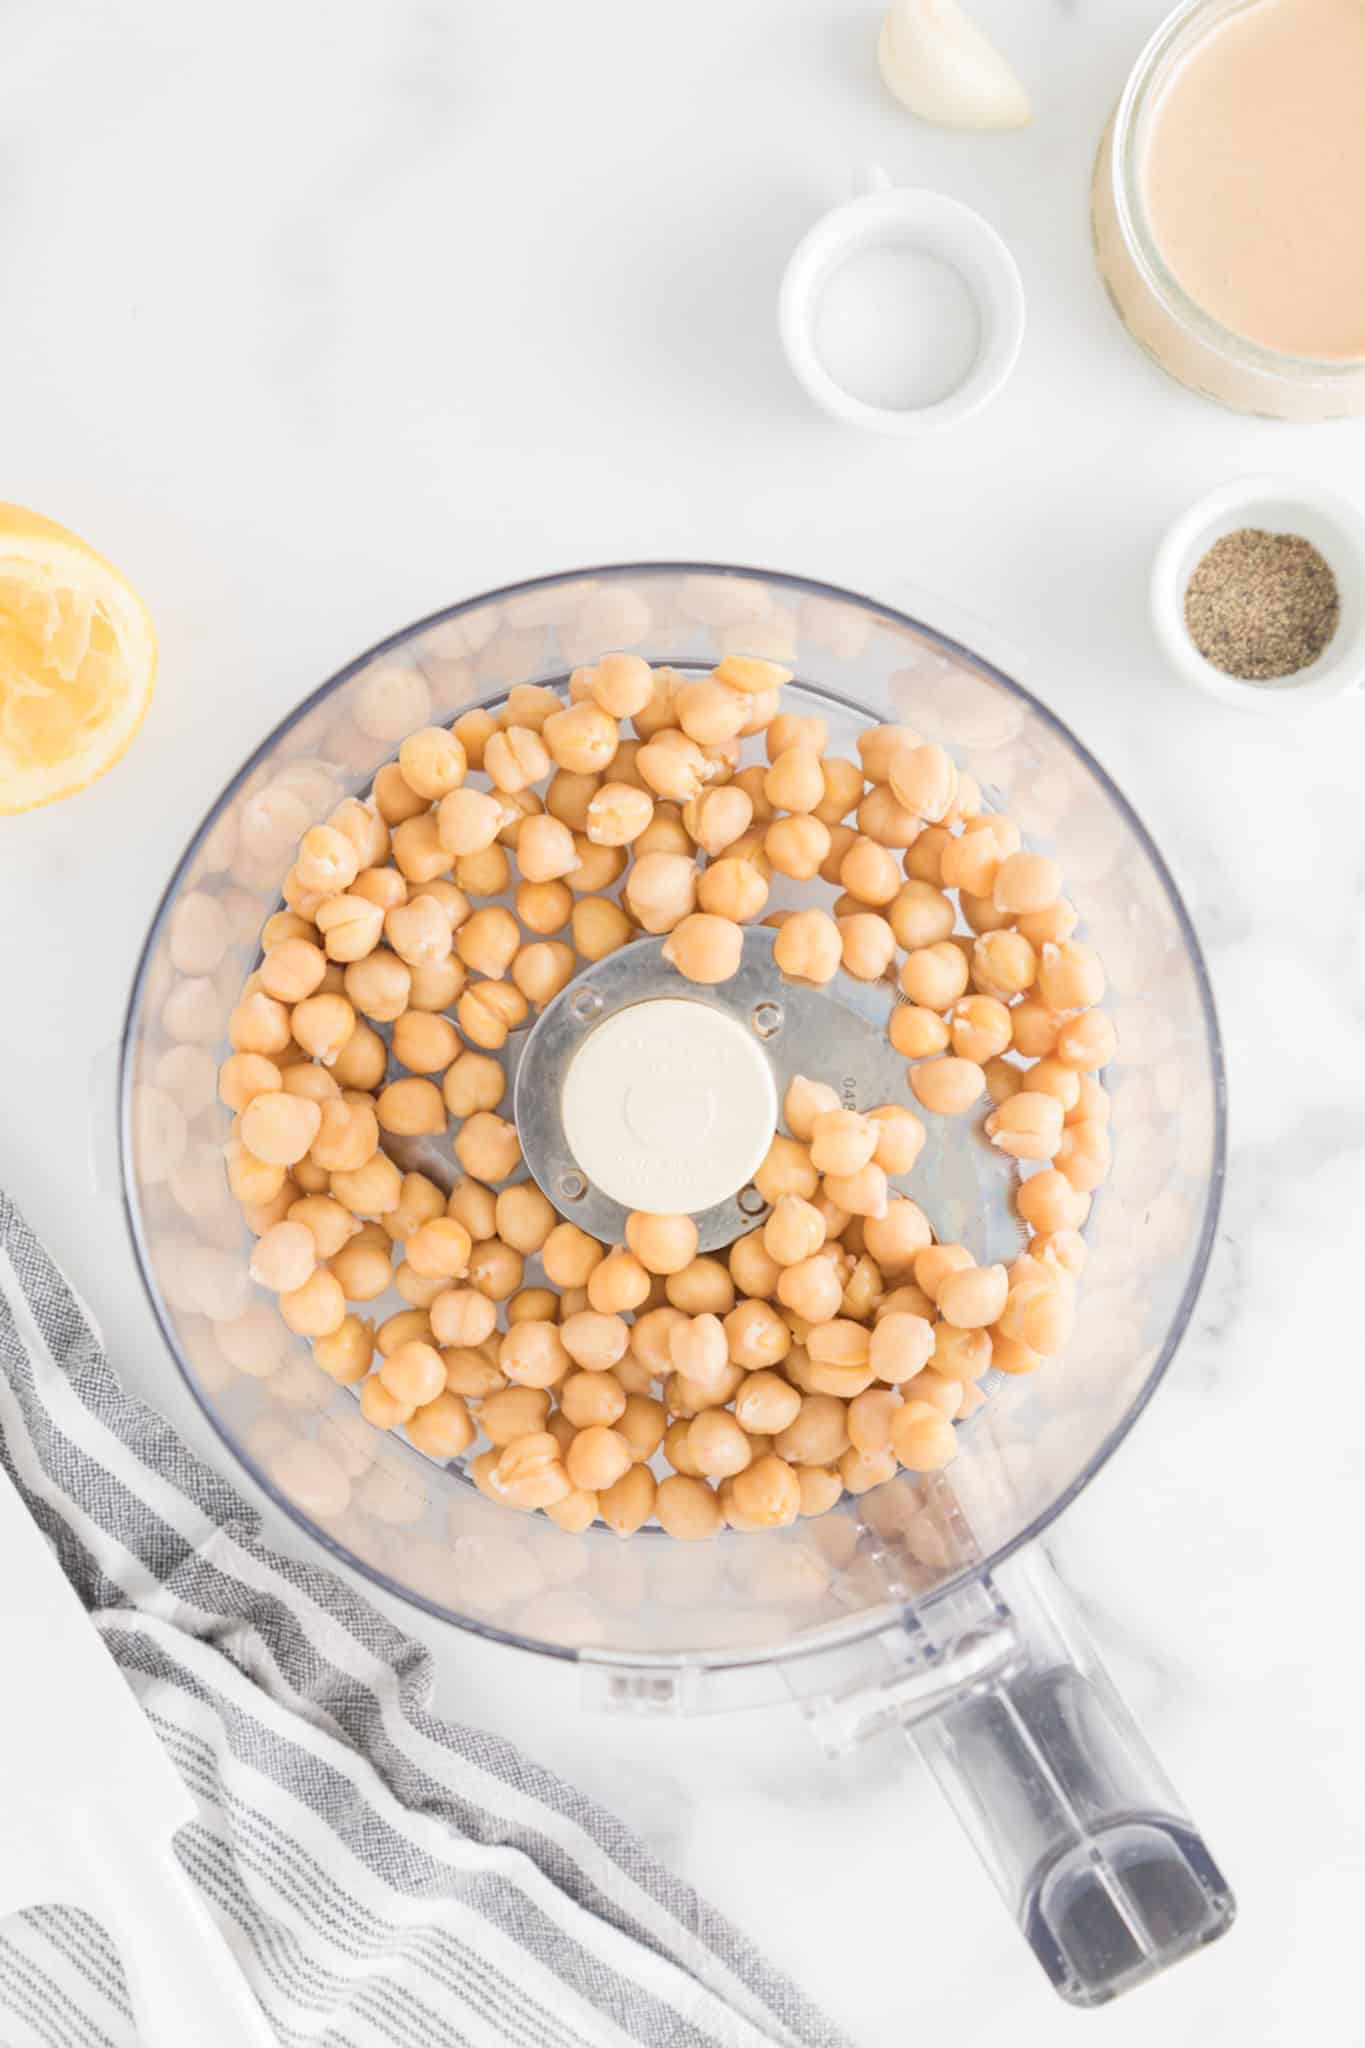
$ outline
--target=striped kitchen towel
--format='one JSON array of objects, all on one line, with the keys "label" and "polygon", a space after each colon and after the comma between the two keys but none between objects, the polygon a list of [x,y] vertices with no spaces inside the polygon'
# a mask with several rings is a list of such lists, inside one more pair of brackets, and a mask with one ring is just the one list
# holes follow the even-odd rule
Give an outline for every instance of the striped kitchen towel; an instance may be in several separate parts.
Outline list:
[{"label": "striped kitchen towel", "polygon": [[[495,1735],[434,1718],[427,1655],[332,1573],[267,1550],[245,1503],[159,1417],[122,1390],[82,1303],[0,1191],[0,1454],[200,1807],[176,1841],[282,2043],[348,2048],[698,2048],[841,2043],[836,2029],[727,1921],[657,1862],[621,1823]],[[45,1907],[0,1921],[0,2048],[135,2048],[116,1952],[95,1921],[69,1907]]]}]

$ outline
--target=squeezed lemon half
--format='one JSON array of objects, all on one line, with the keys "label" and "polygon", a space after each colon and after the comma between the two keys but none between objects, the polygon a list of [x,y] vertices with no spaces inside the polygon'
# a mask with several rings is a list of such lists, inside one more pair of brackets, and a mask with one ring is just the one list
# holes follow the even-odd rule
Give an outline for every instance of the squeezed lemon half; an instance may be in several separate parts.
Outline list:
[{"label": "squeezed lemon half", "polygon": [[22,507],[0,503],[0,814],[11,814],[69,796],[104,774],[127,749],[143,720],[153,692],[157,658],[156,630],[145,604],[117,570],[85,542],[56,523]]}]

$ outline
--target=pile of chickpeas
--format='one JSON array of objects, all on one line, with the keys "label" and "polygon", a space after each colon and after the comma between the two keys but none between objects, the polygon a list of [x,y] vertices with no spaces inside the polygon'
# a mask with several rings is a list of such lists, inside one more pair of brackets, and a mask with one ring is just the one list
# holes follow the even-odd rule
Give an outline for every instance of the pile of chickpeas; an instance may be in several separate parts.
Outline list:
[{"label": "pile of chickpeas", "polygon": [[[1109,1167],[1108,1098],[1097,1076],[1116,1051],[1099,959],[1082,941],[1055,862],[1030,850],[944,749],[901,724],[862,733],[856,760],[828,757],[825,721],[781,711],[785,668],[734,655],[700,678],[613,653],[570,677],[567,703],[548,687],[515,687],[498,717],[481,708],[409,735],[372,787],[305,832],[231,1022],[219,1094],[234,1114],[225,1167],[256,1243],[249,1270],[266,1294],[222,1333],[246,1371],[276,1312],[334,1382],[357,1387],[361,1414],[441,1462],[462,1458],[483,1494],[578,1532],[599,1521],[624,1536],[654,1520],[677,1539],[784,1525],[907,1471],[941,1470],[990,1370],[1026,1374],[1068,1343],[1090,1199]],[[891,1184],[912,1171],[927,1131],[906,1104],[851,1111],[821,1077],[796,1077],[756,1183],[767,1218],[721,1253],[702,1257],[690,1217],[632,1214],[621,1245],[602,1245],[560,1214],[525,1172],[498,1053],[581,969],[645,934],[667,934],[663,956],[686,981],[715,986],[738,971],[744,925],[775,925],[775,964],[788,979],[826,985],[839,972],[896,986],[888,1033],[926,1116],[983,1114],[986,1137],[1024,1166],[1015,1197],[1030,1245],[1011,1265],[978,1266],[968,1246],[936,1243],[923,1210]],[[448,1134],[460,1177],[449,1194],[385,1147]],[[840,890],[831,907],[766,913],[773,876]],[[407,1306],[377,1324],[363,1311],[394,1289]],[[767,759],[743,766],[742,743],[760,734]]]}]

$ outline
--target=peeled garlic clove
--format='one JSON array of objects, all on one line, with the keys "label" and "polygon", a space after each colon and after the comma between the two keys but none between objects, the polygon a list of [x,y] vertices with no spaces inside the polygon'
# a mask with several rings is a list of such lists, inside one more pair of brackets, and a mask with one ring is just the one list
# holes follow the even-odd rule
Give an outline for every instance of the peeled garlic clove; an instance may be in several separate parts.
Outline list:
[{"label": "peeled garlic clove", "polygon": [[1033,117],[1028,97],[1009,64],[953,0],[895,0],[882,25],[878,55],[882,76],[891,92],[914,113],[934,124],[957,129],[1006,130],[1027,125]]}]

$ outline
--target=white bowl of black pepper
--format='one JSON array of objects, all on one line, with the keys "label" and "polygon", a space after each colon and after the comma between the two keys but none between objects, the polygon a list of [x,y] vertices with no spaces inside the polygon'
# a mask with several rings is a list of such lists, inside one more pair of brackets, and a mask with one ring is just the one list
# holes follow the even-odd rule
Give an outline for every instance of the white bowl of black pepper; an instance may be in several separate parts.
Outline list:
[{"label": "white bowl of black pepper", "polygon": [[1308,481],[1262,474],[1226,483],[1190,507],[1171,527],[1158,550],[1151,580],[1153,626],[1172,664],[1183,678],[1228,705],[1270,714],[1348,695],[1365,685],[1365,516],[1354,504]]}]

